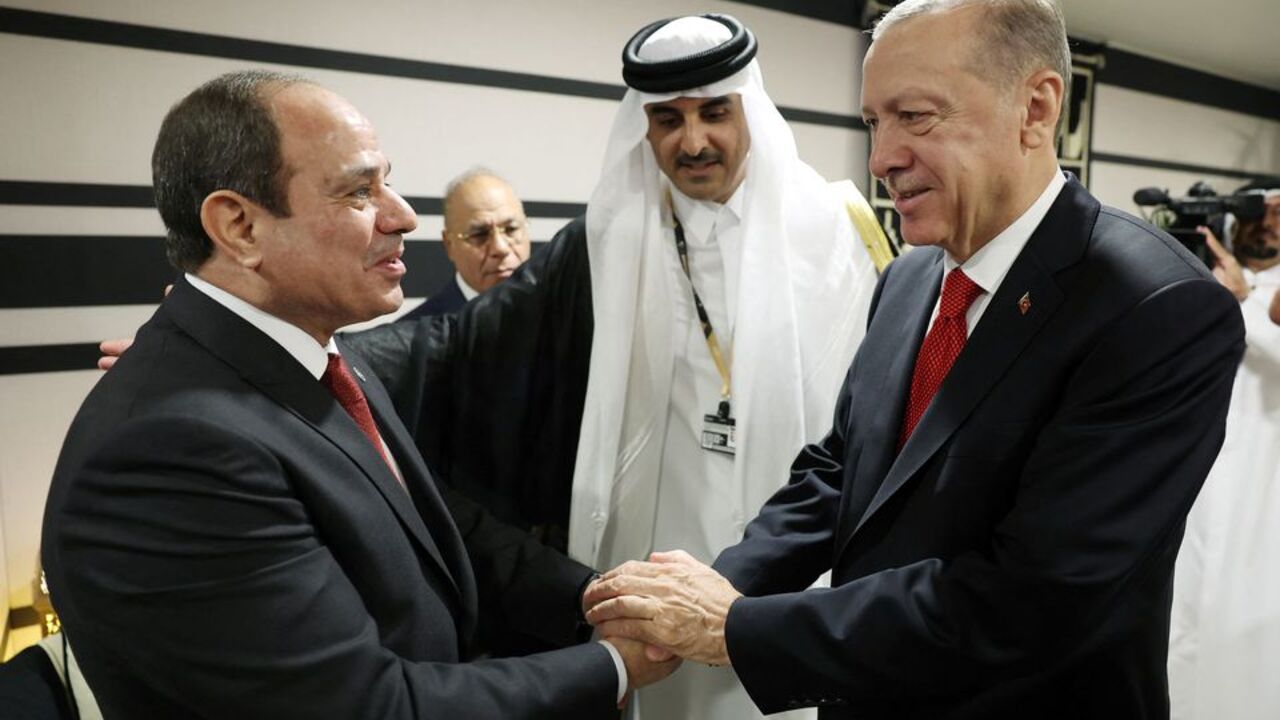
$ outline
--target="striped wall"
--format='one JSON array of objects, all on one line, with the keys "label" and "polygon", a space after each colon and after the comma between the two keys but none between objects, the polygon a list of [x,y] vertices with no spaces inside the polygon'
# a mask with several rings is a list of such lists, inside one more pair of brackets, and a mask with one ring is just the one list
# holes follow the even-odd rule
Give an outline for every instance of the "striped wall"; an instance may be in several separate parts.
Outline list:
[{"label": "striped wall", "polygon": [[1280,93],[1140,56],[1120,48],[1110,48],[1098,77],[1094,122],[1091,189],[1107,203],[1136,213],[1131,194],[1141,186],[1167,187],[1175,197],[1184,195],[1192,183],[1204,179],[1221,194],[1227,194],[1257,175],[1280,174]]},{"label": "striped wall", "polygon": [[[655,18],[701,11],[732,12],[759,36],[766,86],[795,131],[802,156],[829,179],[849,177],[865,189],[867,140],[858,120],[859,64],[866,40],[834,3],[554,0],[468,0],[369,0],[355,4],[321,0],[195,2],[190,0],[0,0],[0,241],[0,584],[13,608],[30,604],[43,498],[65,428],[99,373],[91,369],[99,338],[129,335],[151,312],[170,273],[160,249],[161,224],[150,204],[148,163],[152,141],[166,108],[196,85],[221,72],[253,65],[305,73],[351,99],[373,122],[395,167],[393,181],[418,212],[420,228],[408,238],[407,309],[450,275],[440,247],[440,192],[450,177],[477,163],[506,174],[527,204],[535,239],[544,240],[584,206],[595,179],[617,98],[620,47],[634,30]],[[1105,202],[1130,210],[1133,189],[1158,184],[1181,194],[1193,180],[1206,179],[1224,192],[1257,173],[1280,173],[1280,97],[1118,51],[1100,74],[1094,110],[1092,188]]]},{"label": "striped wall", "polygon": [[372,0],[354,4],[319,0],[257,1],[0,0],[0,209],[0,527],[8,604],[17,607],[29,604],[44,497],[63,434],[80,402],[100,375],[92,369],[100,338],[128,335],[151,313],[169,276],[160,245],[163,227],[151,206],[149,160],[153,139],[166,108],[197,85],[221,72],[256,65],[304,73],[346,96],[372,120],[395,167],[392,180],[418,212],[420,228],[407,239],[406,310],[450,276],[440,244],[440,198],[446,180],[473,165],[486,165],[507,176],[525,201],[535,239],[545,240],[582,209],[596,178],[616,103],[624,91],[619,78],[621,48],[633,31],[656,18],[706,10],[733,13],[757,32],[767,87],[793,126],[802,155],[825,176],[865,182],[866,140],[856,116],[858,66],[865,41],[855,28],[740,3],[663,0],[635,3],[570,0],[514,1]]}]

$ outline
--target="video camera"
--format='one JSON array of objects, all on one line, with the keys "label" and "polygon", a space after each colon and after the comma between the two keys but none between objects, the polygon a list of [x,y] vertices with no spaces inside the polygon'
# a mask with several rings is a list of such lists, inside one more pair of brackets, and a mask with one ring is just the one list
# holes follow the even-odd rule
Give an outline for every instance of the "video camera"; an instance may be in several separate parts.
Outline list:
[{"label": "video camera", "polygon": [[1220,196],[1204,181],[1198,181],[1188,190],[1187,197],[1171,199],[1167,190],[1151,187],[1138,189],[1132,198],[1139,207],[1155,207],[1145,219],[1169,233],[1209,267],[1214,266],[1214,259],[1197,227],[1206,225],[1222,243],[1229,243],[1230,239],[1224,229],[1226,216],[1229,212],[1239,223],[1262,220],[1266,212],[1264,196],[1254,193]]}]

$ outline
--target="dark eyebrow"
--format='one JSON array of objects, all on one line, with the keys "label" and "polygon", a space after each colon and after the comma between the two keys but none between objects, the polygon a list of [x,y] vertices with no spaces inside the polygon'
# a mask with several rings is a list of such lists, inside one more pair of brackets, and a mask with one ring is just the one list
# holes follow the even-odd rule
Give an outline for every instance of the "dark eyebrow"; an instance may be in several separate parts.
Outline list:
[{"label": "dark eyebrow", "polygon": [[709,109],[732,104],[732,99],[728,96],[717,96],[709,99],[700,105],[700,109]]},{"label": "dark eyebrow", "polygon": [[367,164],[354,166],[340,176],[340,182],[353,182],[357,180],[371,180],[377,177],[381,173],[385,176],[390,174],[391,169],[391,165],[388,160],[384,166],[380,167],[374,164]]}]

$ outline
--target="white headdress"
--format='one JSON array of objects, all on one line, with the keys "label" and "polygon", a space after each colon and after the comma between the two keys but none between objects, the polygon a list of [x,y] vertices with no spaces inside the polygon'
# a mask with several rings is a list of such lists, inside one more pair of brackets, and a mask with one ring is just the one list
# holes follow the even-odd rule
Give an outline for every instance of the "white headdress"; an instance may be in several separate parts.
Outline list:
[{"label": "white headdress", "polygon": [[[638,78],[632,66],[623,74],[632,85],[663,88],[656,93],[629,88],[615,118],[599,182],[587,207],[587,232],[595,323],[588,385],[573,483],[569,551],[578,560],[603,568],[650,552],[659,472],[671,392],[673,293],[682,291],[669,272],[674,251],[664,199],[671,190],[645,137],[648,126],[644,105],[680,97],[740,95],[751,139],[744,184],[742,255],[732,357],[733,395],[739,446],[734,472],[740,492],[734,517],[744,524],[787,478],[789,465],[805,442],[817,441],[829,428],[839,387],[862,334],[873,287],[874,268],[822,178],[798,158],[792,132],[766,93],[754,55],[755,41],[744,44],[737,22],[723,16],[699,16],[655,23],[638,33],[627,50],[659,72]],[[715,53],[730,44],[738,48],[736,54]],[[678,85],[681,76],[705,85]]]}]

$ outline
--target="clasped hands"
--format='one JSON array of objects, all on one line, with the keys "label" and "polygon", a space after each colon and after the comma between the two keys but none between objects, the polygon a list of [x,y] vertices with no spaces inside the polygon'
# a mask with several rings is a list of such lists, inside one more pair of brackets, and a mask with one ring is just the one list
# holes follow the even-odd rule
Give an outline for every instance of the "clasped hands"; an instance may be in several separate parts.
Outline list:
[{"label": "clasped hands", "polygon": [[[632,561],[621,565],[598,578],[588,586],[583,599],[587,620],[597,628],[600,636],[612,642],[616,638],[643,643],[643,658],[651,668],[644,668],[637,662],[638,677],[633,673],[632,660],[623,652],[633,682],[637,688],[673,672],[681,658],[710,665],[728,665],[729,661],[725,640],[725,624],[730,607],[741,595],[726,579],[685,552],[677,551],[652,553],[648,562]],[[648,670],[666,670],[654,678]]]}]

